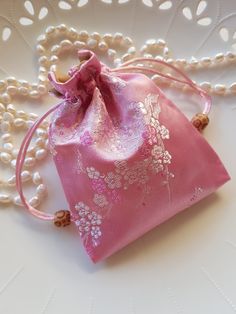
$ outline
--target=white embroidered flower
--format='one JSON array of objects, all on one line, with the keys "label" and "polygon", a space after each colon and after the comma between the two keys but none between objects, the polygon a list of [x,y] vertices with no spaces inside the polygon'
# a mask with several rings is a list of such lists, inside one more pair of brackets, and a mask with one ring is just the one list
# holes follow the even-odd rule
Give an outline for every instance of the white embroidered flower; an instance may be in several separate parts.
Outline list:
[{"label": "white embroidered flower", "polygon": [[101,194],[95,194],[93,199],[94,203],[100,207],[104,207],[104,206],[108,205],[108,202],[105,196]]},{"label": "white embroidered flower", "polygon": [[94,211],[90,211],[92,210],[86,205],[82,202],[80,202],[75,205],[75,209],[76,209],[78,213],[78,217],[75,221],[76,226],[77,226],[81,236],[86,238],[87,240],[90,235],[92,242],[96,247],[99,243],[95,240],[99,238],[102,234],[99,226],[102,224],[102,216]]},{"label": "white embroidered flower", "polygon": [[116,172],[120,174],[120,175],[124,175],[127,171],[128,169],[127,162],[124,160],[120,160],[122,161],[115,161],[114,163],[116,168]]},{"label": "white embroidered flower", "polygon": [[94,167],[87,167],[86,170],[89,178],[92,179],[98,179],[100,176],[99,170],[98,172]]},{"label": "white embroidered flower", "polygon": [[150,164],[150,167],[151,171],[155,173],[156,174],[164,170],[164,167],[162,163],[162,160],[158,159],[159,160],[153,160],[153,163]]},{"label": "white embroidered flower", "polygon": [[162,126],[159,127],[159,131],[162,138],[163,139],[169,139],[169,131],[166,127],[162,125]]},{"label": "white embroidered flower", "polygon": [[100,225],[101,223],[101,219],[102,219],[101,215],[97,214],[96,212],[92,211],[87,217],[89,221],[90,221],[92,225]]},{"label": "white embroidered flower", "polygon": [[118,174],[111,172],[110,172],[106,175],[105,179],[104,179],[110,189],[120,188],[121,186],[121,176]]},{"label": "white embroidered flower", "polygon": [[162,152],[162,147],[157,145],[154,145],[151,152],[152,156],[156,159],[160,158],[162,154],[163,150]]},{"label": "white embroidered flower", "polygon": [[102,234],[101,229],[100,231],[100,227],[96,226],[92,226],[91,231],[91,235],[94,239],[98,239]]},{"label": "white embroidered flower", "polygon": [[168,151],[165,151],[162,156],[163,160],[163,163],[168,164],[172,163],[171,162],[171,159],[172,157]]},{"label": "white embroidered flower", "polygon": [[80,217],[84,217],[88,214],[90,210],[89,207],[82,202],[80,202],[76,204],[75,207],[75,208],[78,212]]},{"label": "white embroidered flower", "polygon": [[132,184],[137,181],[137,173],[136,169],[131,168],[131,169],[128,170],[125,175],[124,178],[129,184]]}]

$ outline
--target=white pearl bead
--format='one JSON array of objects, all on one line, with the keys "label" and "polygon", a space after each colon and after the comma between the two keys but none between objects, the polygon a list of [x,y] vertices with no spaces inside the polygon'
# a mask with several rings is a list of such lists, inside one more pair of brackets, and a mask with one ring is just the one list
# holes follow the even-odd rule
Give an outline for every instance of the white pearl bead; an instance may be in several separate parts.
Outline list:
[{"label": "white pearl bead", "polygon": [[178,66],[182,67],[186,66],[187,62],[185,59],[176,59],[175,64]]},{"label": "white pearl bead", "polygon": [[3,104],[9,104],[11,102],[11,98],[8,93],[3,93],[1,96],[1,100]]},{"label": "white pearl bead", "polygon": [[216,84],[214,88],[214,92],[217,94],[221,94],[219,95],[224,94],[225,94],[226,90],[226,86],[222,84]]},{"label": "white pearl bead", "polygon": [[6,152],[1,152],[0,155],[0,159],[3,163],[7,164],[10,163],[11,159],[12,158],[10,154]]},{"label": "white pearl bead", "polygon": [[13,123],[15,127],[21,127],[25,126],[25,120],[24,120],[21,118],[16,118]]},{"label": "white pearl bead", "polygon": [[22,86],[18,88],[19,93],[22,95],[28,95],[29,92],[27,87],[24,87]]},{"label": "white pearl bead", "polygon": [[200,87],[204,90],[208,92],[211,91],[212,87],[210,82],[202,82],[201,84],[200,82]]},{"label": "white pearl bead", "polygon": [[166,46],[166,44],[165,40],[162,39],[158,39],[157,41],[157,45],[160,47],[162,47]]},{"label": "white pearl bead", "polygon": [[45,35],[41,35],[37,38],[37,42],[42,45],[44,45],[47,41],[47,39]]},{"label": "white pearl bead", "polygon": [[19,149],[16,149],[16,148],[12,150],[12,155],[15,159],[18,155],[19,151]]},{"label": "white pearl bead", "polygon": [[45,140],[42,138],[37,138],[35,142],[35,143],[37,146],[41,146],[41,147],[45,145]]},{"label": "white pearl bead", "polygon": [[89,38],[87,42],[88,48],[92,49],[96,48],[97,44],[97,40],[91,38],[90,40]]},{"label": "white pearl bead", "polygon": [[13,147],[12,143],[8,142],[3,144],[3,148],[6,152],[11,153],[13,149]]},{"label": "white pearl bead", "polygon": [[110,60],[114,60],[116,53],[117,52],[113,49],[108,49],[108,52],[107,53]]},{"label": "white pearl bead", "polygon": [[25,80],[19,80],[19,84],[24,87],[28,87],[27,88],[29,87],[29,82]]},{"label": "white pearl bead", "polygon": [[75,31],[77,30],[71,27],[69,30],[69,34],[68,34],[71,39],[73,40],[77,39],[78,35],[77,31]]},{"label": "white pearl bead", "polygon": [[40,137],[44,138],[47,137],[47,132],[43,129],[41,128],[37,128],[36,131],[37,136]]},{"label": "white pearl bead", "polygon": [[101,36],[98,32],[94,32],[91,34],[91,38],[96,39],[94,40],[100,41],[101,40]]},{"label": "white pearl bead", "polygon": [[8,91],[9,95],[15,95],[16,94],[18,89],[17,88],[16,86],[8,86],[7,89],[7,93]]},{"label": "white pearl bead", "polygon": [[45,48],[41,45],[37,45],[36,48],[37,52],[42,55],[45,54]]},{"label": "white pearl bead", "polygon": [[48,128],[49,124],[50,123],[46,120],[43,120],[40,126],[42,127],[40,128]]},{"label": "white pearl bead", "polygon": [[54,26],[50,26],[46,28],[46,34],[48,35],[52,35],[55,31],[55,27]]},{"label": "white pearl bead", "polygon": [[123,55],[122,58],[122,62],[125,62],[131,59],[132,57],[133,56],[128,53],[127,53]]},{"label": "white pearl bead", "polygon": [[6,81],[8,85],[16,86],[17,85],[17,81],[15,77],[11,76],[13,77],[8,77],[6,80]]},{"label": "white pearl bead", "polygon": [[29,119],[34,120],[38,119],[38,115],[34,113],[29,113],[28,117],[29,115]]},{"label": "white pearl bead", "polygon": [[52,55],[50,59],[50,62],[55,64],[59,62],[59,58],[55,55]]},{"label": "white pearl bead", "polygon": [[147,44],[148,48],[150,48],[156,45],[156,43],[157,43],[155,39],[149,39],[146,41],[146,46]]},{"label": "white pearl bead", "polygon": [[212,62],[211,58],[207,57],[203,57],[202,59],[201,57],[200,63],[201,61],[201,65],[206,66],[210,66]]},{"label": "white pearl bead", "polygon": [[2,141],[5,142],[11,142],[12,141],[12,137],[10,133],[4,133],[1,137]]},{"label": "white pearl bead", "polygon": [[20,196],[15,196],[13,200],[13,203],[16,205],[21,207],[24,206],[22,203]]},{"label": "white pearl bead", "polygon": [[4,112],[3,116],[3,120],[5,121],[9,121],[11,123],[14,119],[14,115],[12,113],[8,112]]},{"label": "white pearl bead", "polygon": [[10,104],[8,105],[7,106],[7,111],[14,115],[16,111],[15,107],[13,106],[15,105]]},{"label": "white pearl bead", "polygon": [[35,90],[31,91],[30,90],[29,96],[30,94],[30,97],[34,98],[38,98],[39,96],[39,92]]},{"label": "white pearl bead", "polygon": [[16,182],[16,176],[14,175],[7,180],[7,184],[10,186],[15,186]]},{"label": "white pearl bead", "polygon": [[16,167],[16,159],[13,159],[11,162],[11,166],[14,170]]},{"label": "white pearl bead", "polygon": [[1,124],[1,131],[4,133],[9,133],[11,131],[11,127],[9,122],[7,121],[3,121]]},{"label": "white pearl bead", "polygon": [[25,123],[27,129],[29,129],[33,126],[34,122],[35,121],[29,120],[28,119]]},{"label": "white pearl bead", "polygon": [[31,156],[35,154],[36,147],[31,147],[29,148],[28,148],[27,152],[27,156],[31,155],[29,156]]},{"label": "white pearl bead", "polygon": [[[164,47],[163,51],[163,55],[166,57],[168,57],[169,53],[169,48],[168,47]],[[187,61],[186,62],[187,64]]]},{"label": "white pearl bead", "polygon": [[60,46],[58,45],[53,45],[51,49],[51,52],[56,55],[58,54],[60,50]]},{"label": "white pearl bead", "polygon": [[234,61],[236,58],[236,54],[230,51],[228,52],[227,52],[225,56],[226,56],[226,58],[230,61]]},{"label": "white pearl bead", "polygon": [[218,53],[217,55],[216,53],[215,60],[217,63],[218,63],[223,61],[224,59],[224,54],[222,53]]},{"label": "white pearl bead", "polygon": [[104,37],[102,37],[105,42],[109,44],[112,42],[113,38],[112,34],[108,33],[107,33],[102,36]]},{"label": "white pearl bead", "polygon": [[17,111],[17,117],[22,118],[27,118],[27,113],[25,112],[26,111],[21,110]]},{"label": "white pearl bead", "polygon": [[77,49],[84,49],[86,46],[85,42],[81,41],[76,41],[75,40],[74,45]]},{"label": "white pearl bead", "polygon": [[107,43],[103,41],[102,41],[100,42],[99,42],[98,47],[101,51],[105,51],[103,52],[107,51],[108,47]]},{"label": "white pearl bead", "polygon": [[147,50],[147,45],[143,45],[140,50],[141,53],[145,53]]},{"label": "white pearl bead", "polygon": [[67,30],[67,28],[65,24],[61,24],[56,27],[58,31],[59,30],[61,33],[65,33]]},{"label": "white pearl bead", "polygon": [[41,84],[37,86],[39,87],[37,88],[39,93],[42,95],[45,95],[47,92],[47,87],[45,87],[45,86]]},{"label": "white pearl bead", "polygon": [[128,47],[132,46],[133,44],[133,40],[129,37],[125,37],[124,42],[124,44]]},{"label": "white pearl bead", "polygon": [[0,90],[4,89],[6,86],[6,82],[4,80],[0,80]]},{"label": "white pearl bead", "polygon": [[198,65],[198,61],[195,57],[191,57],[189,65],[193,68],[196,68]]},{"label": "white pearl bead", "polygon": [[41,56],[38,61],[40,65],[45,66],[49,65],[48,64],[48,60],[47,56],[43,55],[45,56]]},{"label": "white pearl bead", "polygon": [[47,151],[44,149],[39,149],[38,151],[37,149],[35,156],[37,160],[41,160],[45,158],[47,154]]},{"label": "white pearl bead", "polygon": [[162,83],[163,82],[163,78],[157,74],[154,75],[150,78],[157,84]]},{"label": "white pearl bead", "polygon": [[6,112],[5,111],[5,107],[1,102],[0,104],[0,113]]},{"label": "white pearl bead", "polygon": [[12,200],[10,195],[2,194],[0,194],[0,203],[6,204],[11,202]]},{"label": "white pearl bead", "polygon": [[128,51],[129,54],[134,55],[136,54],[136,48],[132,46],[132,47],[129,48]]},{"label": "white pearl bead", "polygon": [[36,161],[34,157],[27,157],[24,162],[24,164],[26,167],[30,167],[29,168],[34,166]]},{"label": "white pearl bead", "polygon": [[175,59],[169,58],[166,60],[167,63],[172,65],[172,63],[173,65],[175,61],[173,60]]},{"label": "white pearl bead", "polygon": [[114,63],[115,67],[119,67],[120,66],[122,62],[120,58],[116,58],[114,61]]},{"label": "white pearl bead", "polygon": [[149,53],[145,53],[144,56],[144,58],[153,58],[153,55]]},{"label": "white pearl bead", "polygon": [[40,205],[40,201],[38,197],[36,196],[32,197],[29,201],[29,204],[33,207],[38,207]]},{"label": "white pearl bead", "polygon": [[79,37],[80,39],[84,41],[86,41],[87,40],[89,36],[87,31],[83,30],[81,32],[80,30]]},{"label": "white pearl bead", "polygon": [[123,38],[123,34],[118,32],[116,33],[115,33],[114,37],[114,41],[116,44],[120,44],[122,42]]},{"label": "white pearl bead", "polygon": [[43,184],[41,184],[37,186],[36,191],[38,197],[40,198],[44,197],[47,193],[47,189],[45,185]]},{"label": "white pearl bead", "polygon": [[67,39],[63,40],[60,42],[60,44],[61,48],[66,49],[68,49],[72,47],[73,45],[71,41]]},{"label": "white pearl bead", "polygon": [[236,93],[236,83],[232,83],[229,88],[232,93]]},{"label": "white pearl bead", "polygon": [[41,184],[42,183],[42,179],[39,173],[40,172],[34,172],[32,176],[32,180],[35,185]]},{"label": "white pearl bead", "polygon": [[21,178],[22,182],[26,182],[30,180],[31,178],[31,173],[29,171],[25,170],[21,172]]}]

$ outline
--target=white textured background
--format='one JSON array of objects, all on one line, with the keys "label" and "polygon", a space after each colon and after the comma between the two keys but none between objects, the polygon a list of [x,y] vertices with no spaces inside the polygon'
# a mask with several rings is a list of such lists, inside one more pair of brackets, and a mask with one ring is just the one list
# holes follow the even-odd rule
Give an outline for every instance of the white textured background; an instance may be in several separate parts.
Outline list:
[{"label": "white textured background", "polygon": [[[223,160],[232,178],[230,182],[213,195],[149,233],[103,263],[93,265],[85,254],[73,227],[63,230],[56,229],[46,223],[35,220],[22,209],[3,207],[0,212],[0,314],[62,314],[66,313],[97,314],[144,314],[160,313],[193,314],[228,314],[236,312],[236,216],[235,207],[236,149],[235,140],[236,122],[235,97],[215,97],[210,125],[204,134]],[[37,36],[44,31],[46,26],[65,23],[79,30],[98,31],[103,33],[119,31],[134,38],[138,48],[148,38],[164,38],[171,49],[174,57],[211,56],[218,52],[234,49],[236,25],[236,2],[228,0],[206,0],[207,6],[201,17],[195,15],[199,1],[193,0],[180,1],[172,0],[170,9],[162,10],[160,5],[167,1],[135,0],[124,1],[112,0],[110,4],[97,0],[89,0],[87,4],[81,7],[76,6],[79,1],[67,1],[69,10],[60,10],[57,0],[46,1],[31,1],[35,10],[35,16],[29,16],[22,0],[0,0],[0,36],[6,26],[11,29],[11,35],[7,41],[0,40],[0,78],[14,74],[18,79],[37,80],[37,57],[35,47]],[[66,207],[61,187],[50,158],[38,167],[44,175],[45,182],[49,187],[49,197],[42,208],[51,210]],[[235,65],[227,68],[222,67],[215,71],[201,72],[197,78],[214,82],[230,83],[235,80],[236,69]],[[37,113],[42,113],[57,100],[45,97],[40,101],[28,101],[16,102],[15,105]],[[38,19],[37,14],[43,6],[48,7],[48,15],[42,20]],[[18,20],[23,16],[30,17],[33,23],[29,26],[22,26]],[[192,20],[185,19],[182,11],[187,5],[192,11]],[[223,41],[219,33],[221,28],[227,28],[229,35],[228,41]],[[196,21],[206,16],[211,18],[209,26],[199,25]]]}]

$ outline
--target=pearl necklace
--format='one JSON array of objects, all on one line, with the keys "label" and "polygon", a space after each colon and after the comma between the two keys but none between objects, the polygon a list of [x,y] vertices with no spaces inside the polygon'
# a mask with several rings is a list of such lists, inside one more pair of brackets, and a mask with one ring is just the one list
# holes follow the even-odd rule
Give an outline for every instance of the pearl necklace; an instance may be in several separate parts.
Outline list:
[{"label": "pearl necklace", "polygon": [[[48,75],[49,70],[56,71],[61,54],[66,51],[82,49],[89,49],[94,50],[105,56],[117,67],[121,64],[135,57],[142,56],[146,58],[154,58],[165,61],[186,71],[212,67],[223,63],[226,64],[236,62],[236,54],[232,52],[222,53],[216,54],[213,58],[205,57],[198,60],[193,57],[189,60],[183,59],[174,59],[170,58],[170,52],[165,41],[161,39],[148,39],[138,52],[130,37],[125,37],[122,33],[108,34],[101,35],[97,32],[89,33],[83,30],[79,32],[75,29],[62,24],[55,26],[49,26],[44,34],[38,37],[36,49],[39,55],[39,62],[38,83],[30,83],[24,80],[18,80],[14,77],[9,77],[4,80],[0,80],[0,118],[2,137],[1,135],[0,161],[14,169],[16,164],[16,158],[18,153],[18,149],[14,148],[13,143],[12,130],[29,129],[38,117],[35,113],[27,113],[21,110],[17,110],[11,103],[16,94],[31,98],[38,98],[48,93],[49,88]],[[31,172],[37,161],[45,158],[48,151],[48,138],[47,134],[49,122],[45,120],[37,130],[35,142],[34,146],[28,150],[24,165],[24,169],[21,174],[23,183],[31,180],[36,186],[36,194],[29,201],[30,205],[34,207],[38,207],[47,193],[46,185],[42,183],[42,179],[39,172]],[[226,94],[236,94],[236,83],[234,82],[228,87],[222,84],[217,84],[213,86],[210,82],[200,82],[200,87],[211,94],[225,95]],[[12,203],[18,206],[22,206],[19,196],[13,196],[6,194],[0,194],[0,203],[6,204]],[[0,186],[10,188],[15,186],[15,174],[5,182],[0,180]],[[152,79],[155,83],[162,84],[167,84],[167,79],[153,74]],[[178,87],[187,88],[175,83],[171,83]],[[119,56],[117,51],[122,51],[123,55]],[[53,42],[59,42],[56,44],[50,45]]]}]

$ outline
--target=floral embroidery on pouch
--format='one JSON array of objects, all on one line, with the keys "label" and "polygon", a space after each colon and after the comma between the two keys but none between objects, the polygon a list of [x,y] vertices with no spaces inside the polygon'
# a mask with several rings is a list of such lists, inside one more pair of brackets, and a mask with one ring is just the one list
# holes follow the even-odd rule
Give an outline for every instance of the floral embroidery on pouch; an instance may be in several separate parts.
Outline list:
[{"label": "floral embroidery on pouch", "polygon": [[94,246],[100,245],[99,244],[99,239],[102,235],[102,232],[100,227],[102,223],[102,216],[94,211],[91,210],[89,206],[82,202],[78,202],[75,206],[76,212],[75,223],[80,233],[81,237],[87,241],[91,240]]}]

